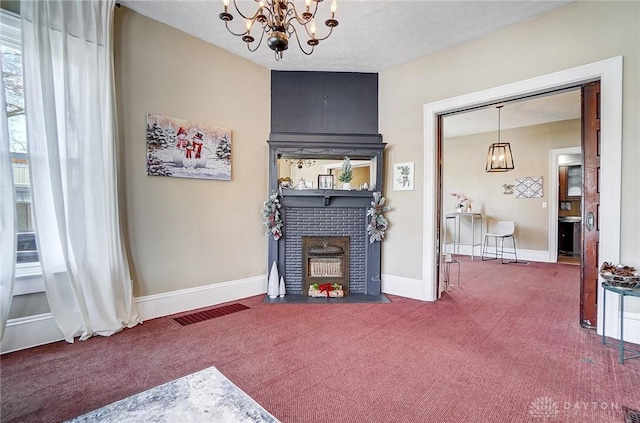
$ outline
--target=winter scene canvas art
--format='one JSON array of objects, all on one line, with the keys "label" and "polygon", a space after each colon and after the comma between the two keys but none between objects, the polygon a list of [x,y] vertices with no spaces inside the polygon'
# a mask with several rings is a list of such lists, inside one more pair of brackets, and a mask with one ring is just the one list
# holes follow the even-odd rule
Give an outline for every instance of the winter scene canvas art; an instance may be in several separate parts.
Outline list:
[{"label": "winter scene canvas art", "polygon": [[147,162],[147,175],[220,180],[231,181],[231,130],[156,114],[148,114],[146,130]]}]

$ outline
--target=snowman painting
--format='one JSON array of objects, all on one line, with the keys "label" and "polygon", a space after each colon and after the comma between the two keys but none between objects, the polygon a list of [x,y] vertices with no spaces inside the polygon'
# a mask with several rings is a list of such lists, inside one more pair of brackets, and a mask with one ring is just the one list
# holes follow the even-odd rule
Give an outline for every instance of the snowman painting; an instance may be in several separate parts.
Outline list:
[{"label": "snowman painting", "polygon": [[147,174],[153,176],[169,176],[179,178],[193,178],[226,181],[231,180],[231,162],[230,158],[231,142],[231,130],[206,124],[162,115],[148,113],[147,118],[146,130],[147,158]]},{"label": "snowman painting", "polygon": [[194,157],[196,161],[195,166],[197,168],[205,168],[207,163],[207,158],[202,156],[203,140],[203,134],[197,130],[193,137]]},{"label": "snowman painting", "polygon": [[187,140],[187,145],[185,151],[185,156],[182,161],[184,167],[188,169],[192,169],[196,168],[197,162],[197,158],[200,154],[202,143],[202,132],[196,131],[192,136],[191,140]]},{"label": "snowman painting", "polygon": [[176,165],[182,165],[183,159],[185,157],[185,153],[188,142],[188,136],[186,130],[182,127],[180,127],[176,136],[177,140],[174,151],[172,152],[173,162]]}]

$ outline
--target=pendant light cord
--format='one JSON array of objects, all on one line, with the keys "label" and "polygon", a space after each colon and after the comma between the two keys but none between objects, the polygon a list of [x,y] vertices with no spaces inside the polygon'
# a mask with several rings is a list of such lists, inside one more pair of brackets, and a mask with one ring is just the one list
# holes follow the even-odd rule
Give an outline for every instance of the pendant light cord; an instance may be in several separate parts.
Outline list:
[{"label": "pendant light cord", "polygon": [[498,110],[498,143],[502,142],[501,141],[501,126],[500,128],[501,122],[500,118],[501,116],[501,108],[504,106],[500,105],[502,106],[497,106]]}]

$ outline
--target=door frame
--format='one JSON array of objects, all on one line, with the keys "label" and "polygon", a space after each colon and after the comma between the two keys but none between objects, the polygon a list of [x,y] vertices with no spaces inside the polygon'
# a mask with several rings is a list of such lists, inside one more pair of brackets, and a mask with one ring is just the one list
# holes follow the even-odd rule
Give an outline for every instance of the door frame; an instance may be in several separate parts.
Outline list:
[{"label": "door frame", "polygon": [[549,213],[548,248],[548,261],[552,263],[557,262],[558,252],[558,224],[559,196],[558,177],[559,155],[578,154],[582,155],[582,149],[580,145],[575,147],[569,147],[565,148],[551,149],[549,153],[549,166],[548,191],[549,197],[548,201]]},{"label": "door frame", "polygon": [[[424,130],[423,252],[421,300],[434,301],[438,298],[437,285],[439,224],[437,220],[438,212],[438,202],[436,197],[439,191],[437,174],[439,168],[437,123],[439,115],[498,102],[552,91],[582,84],[600,79],[602,92],[601,97],[601,131],[602,139],[606,139],[607,148],[602,151],[601,181],[600,260],[616,263],[620,262],[621,162],[622,138],[622,112],[623,56],[617,56],[612,58],[505,85],[425,104],[423,108]],[[613,314],[618,312],[616,304],[607,304],[607,309]],[[598,301],[598,322],[601,322],[602,302]],[[602,294],[602,287],[598,288],[598,299]],[[602,326],[598,324],[598,333],[602,333]],[[607,333],[616,333],[607,327]],[[618,320],[610,317],[609,322]]]}]

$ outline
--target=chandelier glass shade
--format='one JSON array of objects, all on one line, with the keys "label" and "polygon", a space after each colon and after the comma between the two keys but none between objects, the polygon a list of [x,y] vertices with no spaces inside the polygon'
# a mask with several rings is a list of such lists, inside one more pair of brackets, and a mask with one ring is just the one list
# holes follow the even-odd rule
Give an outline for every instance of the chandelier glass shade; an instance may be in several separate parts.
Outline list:
[{"label": "chandelier glass shade", "polygon": [[497,106],[498,110],[498,142],[490,145],[487,156],[486,163],[486,172],[506,172],[514,169],[514,164],[512,152],[510,145],[510,143],[503,143],[500,139],[500,111],[503,106]]},{"label": "chandelier glass shade", "polygon": [[[230,28],[230,23],[235,17],[229,12],[230,0],[223,0],[224,10],[219,16],[230,33],[241,38],[247,45],[250,52],[257,51],[266,35],[267,45],[274,51],[276,60],[281,60],[284,51],[288,49],[290,40],[295,39],[300,49],[304,54],[309,55],[313,53],[314,47],[331,35],[332,31],[338,24],[335,15],[337,6],[335,0],[331,2],[330,17],[323,23],[330,29],[325,36],[318,36],[315,18],[319,3],[324,0],[305,0],[304,11],[300,13],[292,0],[255,0],[258,9],[251,15],[243,13],[239,8],[237,2],[233,0],[233,5],[237,13],[245,22],[243,31],[235,31]],[[302,40],[306,40],[306,48],[303,44]]]}]

